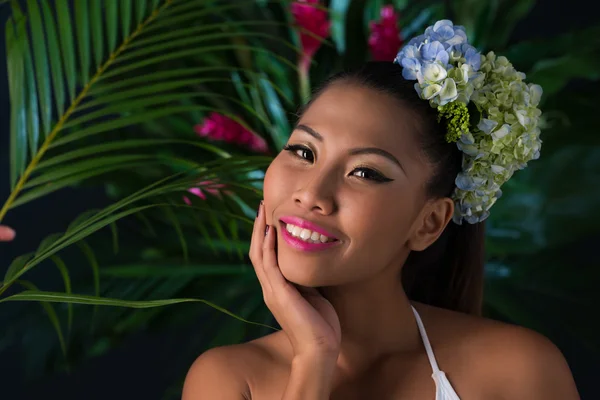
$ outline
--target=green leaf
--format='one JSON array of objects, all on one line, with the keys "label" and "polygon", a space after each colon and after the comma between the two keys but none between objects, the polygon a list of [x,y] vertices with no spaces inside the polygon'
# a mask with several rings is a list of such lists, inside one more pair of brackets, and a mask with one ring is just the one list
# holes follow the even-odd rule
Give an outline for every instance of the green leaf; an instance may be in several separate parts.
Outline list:
[{"label": "green leaf", "polygon": [[[93,276],[94,294],[97,298],[100,294],[100,269],[96,257],[92,248],[84,241],[82,240],[77,243],[83,253],[87,259],[92,269]],[[97,312],[97,306],[93,308],[93,312],[91,320],[91,331],[93,331],[95,326],[95,320]]]},{"label": "green leaf", "polygon": [[114,165],[104,168],[91,170],[74,174],[59,180],[54,181],[45,185],[28,190],[25,194],[21,195],[17,200],[13,201],[9,209],[13,209],[45,195],[75,184],[90,177],[98,176],[116,169],[120,169],[151,165],[153,163],[145,161],[146,162],[140,162],[128,164]]},{"label": "green leaf", "polygon": [[276,146],[276,150],[281,150],[286,144],[291,132],[287,116],[282,106],[276,93],[268,80],[264,79],[260,79],[259,82],[265,102],[271,116],[275,122],[274,129],[271,130],[271,134]]},{"label": "green leaf", "polygon": [[47,2],[43,0],[42,4],[42,8],[47,35],[48,47],[48,51],[50,58],[50,63],[52,74],[52,80],[57,109],[60,117],[64,112],[64,106],[65,102],[64,97],[64,89],[63,71],[61,61],[61,57],[60,48],[57,30],[53,14]]},{"label": "green leaf", "polygon": [[[66,357],[67,350],[65,341],[60,322],[56,313],[53,306],[49,302],[45,301],[40,301],[40,305],[44,308],[57,334],[62,352],[63,356]],[[27,293],[31,292],[36,293],[41,293],[38,289],[33,283],[26,281],[18,281],[19,284],[28,289],[30,289],[20,293]]]},{"label": "green leaf", "polygon": [[215,246],[213,237],[209,233],[204,224],[200,219],[198,214],[194,210],[190,208],[190,212],[193,219],[195,223],[194,224],[204,238],[204,239],[211,249],[214,255],[218,254],[216,246]]},{"label": "green leaf", "polygon": [[563,56],[567,53],[571,53],[575,48],[577,54],[590,54],[597,53],[600,47],[600,26],[592,26],[592,27],[564,33],[553,37],[520,42],[513,45],[504,54],[513,64],[518,65],[520,69],[527,71],[532,68],[534,64],[541,60],[549,58],[558,58]]},{"label": "green leaf", "polygon": [[68,3],[63,1],[59,1],[54,4],[56,4],[56,8],[60,33],[61,47],[66,78],[67,78],[68,90],[71,102],[73,102],[75,98],[76,77],[75,52],[73,41],[73,32],[70,12],[69,10]]},{"label": "green leaf", "polygon": [[171,207],[165,207],[164,209],[166,217],[170,222],[174,228],[182,248],[184,263],[188,265],[189,258],[187,242],[184,235],[177,217],[173,211]]},{"label": "green leaf", "polygon": [[197,265],[191,264],[182,266],[174,264],[151,265],[143,264],[121,265],[103,268],[100,275],[125,279],[155,277],[165,278],[170,277],[189,277],[191,278],[220,276],[253,276],[254,270],[248,266],[244,265],[231,265],[227,264],[221,265],[215,265],[207,264]]},{"label": "green leaf", "polygon": [[35,253],[36,257],[44,252],[52,245],[64,235],[63,233],[53,233],[44,238],[38,247]]},{"label": "green leaf", "polygon": [[[25,107],[25,95],[24,91],[25,87],[24,64],[24,49],[26,45],[25,38],[18,37],[12,19],[8,19],[6,26],[6,33],[8,81],[11,105],[10,142],[10,180],[11,190],[15,188],[19,176],[24,172],[27,159],[28,138],[27,133]],[[16,29],[21,30],[25,23],[22,13],[20,18],[16,20]],[[15,17],[19,17],[16,13]]]},{"label": "green leaf", "polygon": [[14,279],[14,277],[21,273],[26,267],[28,262],[32,259],[34,253],[29,253],[16,257],[10,265],[6,272],[3,280],[5,284],[10,281]]},{"label": "green leaf", "polygon": [[113,222],[110,224],[111,232],[113,249],[113,253],[116,255],[119,251],[119,243],[118,228],[116,222]]},{"label": "green leaf", "polygon": [[51,292],[33,290],[29,290],[0,299],[0,303],[14,301],[39,301],[80,304],[135,308],[141,309],[146,308],[160,307],[177,304],[192,302],[197,302],[205,304],[223,313],[246,323],[262,326],[277,331],[278,329],[265,324],[248,321],[225,309],[217,305],[203,299],[185,298],[179,298],[159,300],[134,301],[92,296]]},{"label": "green leaf", "polygon": [[[55,255],[50,257],[53,262],[54,262],[60,273],[62,278],[65,289],[66,294],[71,295],[72,293],[71,285],[71,281],[68,270],[65,264],[61,258]],[[68,327],[68,332],[67,336],[70,337],[71,332],[72,328],[73,316],[73,305],[68,303],[67,308],[68,317],[67,315]]]},{"label": "green leaf", "polygon": [[89,136],[108,131],[110,131],[154,119],[174,114],[187,112],[193,110],[215,110],[214,108],[199,106],[175,106],[171,107],[165,107],[161,109],[139,112],[129,116],[106,122],[99,122],[87,128],[78,131],[55,141],[51,147],[56,147]]},{"label": "green leaf", "polygon": [[90,80],[89,76],[90,68],[89,50],[90,44],[90,29],[89,31],[90,22],[88,6],[88,0],[79,0],[74,3],[75,9],[76,33],[78,45],[78,50],[80,62],[80,67],[82,79],[82,84],[87,84]]},{"label": "green leaf", "polygon": [[90,17],[92,40],[94,52],[96,68],[99,68],[103,64],[104,50],[103,26],[102,22],[103,18],[102,8],[102,4],[101,0],[90,0],[91,2],[89,9]]},{"label": "green leaf", "polygon": [[[239,236],[238,231],[239,227],[237,222],[234,218],[229,221],[229,230],[233,241],[237,241],[239,240]],[[236,248],[238,257],[240,261],[243,261],[244,257],[243,253],[239,247]]]},{"label": "green leaf", "polygon": [[138,24],[141,24],[143,20],[145,15],[146,7],[147,0],[136,0],[136,19]]},{"label": "green leaf", "polygon": [[131,17],[132,4],[131,0],[120,0],[120,10],[122,27],[123,37],[123,41],[130,35]]},{"label": "green leaf", "polygon": [[140,212],[139,212],[135,214],[136,217],[141,220],[144,225],[146,229],[153,237],[157,237],[157,234],[149,220],[145,215],[144,213]]},{"label": "green leaf", "polygon": [[112,54],[116,48],[117,34],[118,30],[117,26],[118,14],[117,16],[118,8],[117,10],[118,3],[114,1],[109,1],[104,4],[106,13],[106,30],[108,38],[108,55]]},{"label": "green leaf", "polygon": [[79,214],[69,225],[65,233],[67,234],[71,234],[85,224],[92,218],[97,215],[102,210],[96,209],[90,209],[92,210],[87,210]]},{"label": "green leaf", "polygon": [[[128,63],[124,66],[112,68],[103,74],[103,78],[113,78],[118,77],[128,72],[158,64],[171,60],[175,60],[192,56],[198,56],[205,53],[211,54],[213,52],[231,50],[241,50],[243,49],[260,53],[266,53],[270,54],[268,50],[262,47],[257,46],[239,45],[210,45],[193,47],[183,50],[170,52],[156,56],[143,58],[140,60]],[[283,57],[275,54],[271,54],[273,57],[293,70],[297,72],[298,68],[295,64]]]},{"label": "green leaf", "polygon": [[48,59],[45,40],[45,34],[40,11],[37,0],[27,0],[30,22],[32,37],[32,41],[35,65],[36,81],[38,88],[38,95],[40,106],[44,134],[47,135],[50,131],[50,127],[52,111],[50,80],[50,73],[48,65]]},{"label": "green leaf", "polygon": [[489,27],[493,33],[489,35],[489,41],[485,45],[489,48],[501,48],[505,47],[517,23],[527,16],[536,3],[536,0],[511,0],[501,2],[500,7],[497,14],[497,18],[494,24]]},{"label": "green leaf", "polygon": [[592,80],[596,80],[600,79],[600,62],[596,54],[569,54],[569,55],[554,59],[541,60],[535,64],[532,70],[528,75],[528,80],[542,86],[544,91],[544,96],[547,97],[559,92],[573,79],[580,78]]},{"label": "green leaf", "polygon": [[49,168],[40,175],[29,180],[22,188],[29,188],[59,180],[71,176],[87,172],[100,172],[109,169],[117,169],[125,165],[131,165],[132,162],[149,161],[157,156],[152,155],[121,155],[117,156],[107,156],[64,164]]},{"label": "green leaf", "polygon": [[25,95],[26,123],[27,129],[29,133],[28,138],[29,148],[32,159],[37,152],[39,141],[39,130],[40,126],[39,121],[38,98],[34,73],[34,68],[29,50],[29,41],[27,38],[27,34],[25,25],[20,25],[18,35],[24,38],[24,46],[23,51],[25,68],[26,82]]},{"label": "green leaf", "polygon": [[231,155],[219,147],[207,143],[191,140],[168,139],[130,139],[93,145],[77,149],[48,159],[38,164],[35,171],[76,159],[108,152],[112,152],[120,150],[135,149],[152,146],[165,146],[171,144],[178,144],[184,147],[188,147],[192,146],[213,153],[218,156],[227,158]]},{"label": "green leaf", "polygon": [[343,54],[346,49],[345,35],[346,21],[346,13],[350,4],[351,0],[332,0],[329,7],[329,18],[331,22],[331,35],[332,39],[336,45],[337,51],[339,54]]}]

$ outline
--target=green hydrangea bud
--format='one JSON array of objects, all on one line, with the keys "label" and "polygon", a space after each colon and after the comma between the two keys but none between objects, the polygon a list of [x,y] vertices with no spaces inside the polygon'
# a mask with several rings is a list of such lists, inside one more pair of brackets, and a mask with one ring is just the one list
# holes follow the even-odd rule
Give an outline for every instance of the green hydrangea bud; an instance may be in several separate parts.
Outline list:
[{"label": "green hydrangea bud", "polygon": [[460,139],[462,135],[469,132],[469,124],[470,118],[466,103],[455,101],[438,107],[438,124],[442,119],[446,119],[447,131],[445,138],[448,143],[456,142]]}]

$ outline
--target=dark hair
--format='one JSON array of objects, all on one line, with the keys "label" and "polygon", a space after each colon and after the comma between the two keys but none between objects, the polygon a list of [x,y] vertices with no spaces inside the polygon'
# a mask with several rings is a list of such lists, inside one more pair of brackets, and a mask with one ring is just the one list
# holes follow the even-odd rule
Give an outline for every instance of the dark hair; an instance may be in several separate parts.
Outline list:
[{"label": "dark hair", "polygon": [[[481,314],[483,290],[484,240],[484,223],[458,225],[451,221],[436,242],[423,251],[411,253],[402,269],[402,283],[407,294],[410,299],[435,306],[476,315]],[[362,86],[387,94],[413,113],[416,118],[417,137],[425,155],[435,167],[435,171],[427,186],[428,195],[434,198],[451,196],[455,186],[455,179],[462,167],[462,154],[455,143],[445,142],[445,126],[437,121],[437,111],[429,105],[428,101],[419,98],[414,88],[414,81],[408,81],[402,77],[402,67],[391,62],[369,62],[357,68],[338,73],[330,77],[316,90],[306,108],[327,88],[333,84],[344,83]]]}]

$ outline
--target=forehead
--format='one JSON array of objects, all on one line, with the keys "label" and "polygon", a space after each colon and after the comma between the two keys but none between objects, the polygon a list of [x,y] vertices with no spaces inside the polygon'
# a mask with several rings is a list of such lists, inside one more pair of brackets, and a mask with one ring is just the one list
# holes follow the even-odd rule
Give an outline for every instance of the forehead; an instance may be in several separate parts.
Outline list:
[{"label": "forehead", "polygon": [[351,142],[355,145],[371,145],[381,147],[391,152],[398,152],[399,156],[407,151],[413,151],[417,149],[417,144],[415,138],[415,122],[413,114],[387,94],[353,84],[343,84],[335,83],[318,96],[302,116],[299,122],[308,125],[322,134],[326,140],[346,140]]}]

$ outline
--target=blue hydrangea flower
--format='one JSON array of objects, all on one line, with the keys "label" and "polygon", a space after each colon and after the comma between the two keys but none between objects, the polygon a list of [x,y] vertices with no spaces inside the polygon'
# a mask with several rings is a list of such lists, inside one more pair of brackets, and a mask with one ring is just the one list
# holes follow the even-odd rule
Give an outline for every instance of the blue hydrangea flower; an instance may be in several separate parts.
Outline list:
[{"label": "blue hydrangea flower", "polygon": [[441,20],[426,29],[424,33],[410,40],[399,52],[394,62],[402,66],[404,79],[416,81],[414,87],[419,96],[438,109],[452,102],[473,103],[481,115],[479,121],[466,132],[461,132],[456,145],[463,153],[462,170],[455,179],[456,188],[452,196],[455,203],[454,223],[478,223],[489,217],[489,210],[502,194],[500,187],[518,170],[526,167],[528,161],[539,158],[541,146],[539,123],[541,112],[538,108],[543,89],[538,85],[524,83],[525,74],[516,70],[504,56],[497,57],[493,52],[483,55],[468,43],[464,27],[454,25],[450,20]]}]

